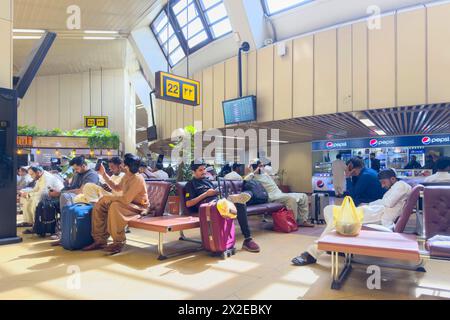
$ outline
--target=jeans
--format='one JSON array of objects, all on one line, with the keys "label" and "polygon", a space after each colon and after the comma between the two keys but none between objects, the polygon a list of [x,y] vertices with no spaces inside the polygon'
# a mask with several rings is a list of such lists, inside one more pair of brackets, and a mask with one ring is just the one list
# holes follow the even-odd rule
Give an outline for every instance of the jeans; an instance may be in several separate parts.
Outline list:
[{"label": "jeans", "polygon": [[250,229],[248,224],[247,207],[245,204],[235,204],[237,211],[237,218],[242,232],[246,240],[251,238],[251,234]]}]

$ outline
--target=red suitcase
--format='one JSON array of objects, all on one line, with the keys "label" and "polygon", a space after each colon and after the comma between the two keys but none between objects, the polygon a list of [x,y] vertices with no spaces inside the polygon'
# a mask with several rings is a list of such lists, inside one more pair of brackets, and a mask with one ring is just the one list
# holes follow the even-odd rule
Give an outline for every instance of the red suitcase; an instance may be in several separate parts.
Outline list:
[{"label": "red suitcase", "polygon": [[[224,259],[236,253],[235,245],[236,241],[235,236],[235,227],[233,219],[226,219],[221,216],[216,206],[217,202],[213,201],[206,204],[202,204],[199,211],[200,227],[203,246],[206,250],[212,253],[216,256],[222,256]],[[219,182],[219,193],[220,191],[220,180]]]}]

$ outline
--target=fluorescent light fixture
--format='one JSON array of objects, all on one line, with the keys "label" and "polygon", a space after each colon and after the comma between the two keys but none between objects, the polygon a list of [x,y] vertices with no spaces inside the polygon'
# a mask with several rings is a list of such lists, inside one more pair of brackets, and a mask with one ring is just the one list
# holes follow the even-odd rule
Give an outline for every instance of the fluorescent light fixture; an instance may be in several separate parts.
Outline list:
[{"label": "fluorescent light fixture", "polygon": [[112,31],[100,30],[87,30],[85,31],[84,32],[84,33],[89,34],[117,34],[120,32],[116,31]]},{"label": "fluorescent light fixture", "polygon": [[36,40],[41,38],[41,36],[13,36],[13,39],[20,40]]},{"label": "fluorescent light fixture", "polygon": [[90,37],[86,36],[82,38],[85,40],[114,40],[118,38],[114,37]]},{"label": "fluorescent light fixture", "polygon": [[383,136],[387,134],[382,130],[375,130],[375,131],[378,135],[382,135]]},{"label": "fluorescent light fixture", "polygon": [[289,143],[289,141],[285,141],[273,140],[268,140],[268,142],[274,143],[278,143],[285,144]]},{"label": "fluorescent light fixture", "polygon": [[35,29],[13,29],[13,32],[16,33],[45,33],[45,30]]},{"label": "fluorescent light fixture", "polygon": [[367,119],[359,119],[360,121],[361,122],[368,127],[374,127],[375,125],[371,120]]}]

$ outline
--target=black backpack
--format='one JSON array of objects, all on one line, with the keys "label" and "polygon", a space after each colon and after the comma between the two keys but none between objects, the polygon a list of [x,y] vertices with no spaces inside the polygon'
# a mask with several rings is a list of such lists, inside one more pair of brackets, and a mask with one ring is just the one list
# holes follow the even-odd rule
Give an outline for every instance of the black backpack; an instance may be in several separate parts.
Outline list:
[{"label": "black backpack", "polygon": [[57,213],[59,209],[59,206],[56,201],[51,199],[47,197],[43,197],[43,198],[39,203],[36,209],[35,220],[33,231],[36,234],[44,238],[47,234],[55,234],[56,230],[56,221]]},{"label": "black backpack", "polygon": [[252,196],[247,205],[255,205],[267,203],[269,199],[268,193],[260,182],[255,180],[249,180],[244,182],[244,188],[243,186],[244,191],[250,193]]}]

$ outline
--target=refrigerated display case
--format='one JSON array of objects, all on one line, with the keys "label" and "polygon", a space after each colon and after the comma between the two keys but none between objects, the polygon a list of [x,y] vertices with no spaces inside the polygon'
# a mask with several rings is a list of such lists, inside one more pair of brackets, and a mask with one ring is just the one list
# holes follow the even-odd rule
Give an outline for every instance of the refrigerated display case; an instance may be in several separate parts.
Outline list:
[{"label": "refrigerated display case", "polygon": [[388,168],[397,169],[403,169],[406,165],[408,162],[408,148],[388,148],[387,151],[387,166]]}]

